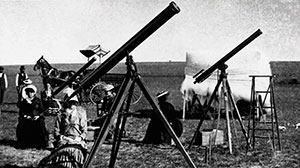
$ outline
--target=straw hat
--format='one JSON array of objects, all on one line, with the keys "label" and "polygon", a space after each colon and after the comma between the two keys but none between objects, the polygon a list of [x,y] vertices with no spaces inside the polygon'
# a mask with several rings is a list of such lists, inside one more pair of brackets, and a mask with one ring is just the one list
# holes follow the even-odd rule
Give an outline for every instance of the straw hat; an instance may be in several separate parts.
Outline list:
[{"label": "straw hat", "polygon": [[33,85],[27,85],[29,86],[25,86],[22,90],[22,96],[23,98],[27,98],[29,96],[25,93],[27,92],[29,92],[33,91],[35,95],[37,92],[37,88]]},{"label": "straw hat", "polygon": [[114,86],[110,84],[107,85],[103,88],[107,91],[111,91],[110,90],[114,89]]},{"label": "straw hat", "polygon": [[27,91],[32,90],[35,94],[37,92],[37,88],[33,85],[29,85],[23,88],[24,91]]},{"label": "straw hat", "polygon": [[156,98],[161,98],[166,96],[170,94],[169,93],[168,91],[162,91],[156,94]]},{"label": "straw hat", "polygon": [[24,80],[23,83],[27,85],[28,85],[32,84],[32,80],[31,80],[28,78]]}]

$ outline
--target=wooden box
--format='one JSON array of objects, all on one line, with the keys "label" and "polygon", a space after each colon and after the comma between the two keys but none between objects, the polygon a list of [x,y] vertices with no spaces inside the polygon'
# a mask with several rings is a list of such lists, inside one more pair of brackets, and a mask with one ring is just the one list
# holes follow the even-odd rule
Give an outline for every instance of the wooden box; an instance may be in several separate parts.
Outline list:
[{"label": "wooden box", "polygon": [[95,139],[95,132],[99,132],[100,128],[101,127],[93,126],[88,126],[87,129],[87,133],[86,140],[89,141],[94,141]]},{"label": "wooden box", "polygon": [[[222,130],[211,129],[207,129],[205,130],[201,130],[195,140],[195,143],[193,144],[204,146],[208,146],[209,144],[209,139],[211,135],[212,141],[212,145],[219,145],[223,144],[224,142],[224,134]],[[214,140],[215,140],[215,144],[214,144]]]}]

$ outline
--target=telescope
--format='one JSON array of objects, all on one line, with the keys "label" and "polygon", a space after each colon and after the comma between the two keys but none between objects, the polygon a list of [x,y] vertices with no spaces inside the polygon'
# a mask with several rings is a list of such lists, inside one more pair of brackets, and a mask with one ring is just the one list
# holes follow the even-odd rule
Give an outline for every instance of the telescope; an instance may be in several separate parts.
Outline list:
[{"label": "telescope", "polygon": [[196,83],[200,83],[204,81],[206,79],[217,69],[221,67],[225,64],[225,62],[232,58],[233,56],[250,43],[260,35],[262,34],[262,31],[259,29],[255,32],[241,43],[231,51],[223,57],[213,65],[210,67],[205,71],[203,69],[192,77],[195,78],[194,84]]},{"label": "telescope", "polygon": [[175,2],[172,2],[152,20],[138,32],[129,40],[114,53],[97,68],[95,69],[79,83],[79,88],[74,91],[72,95],[67,99],[67,101],[72,97],[76,95],[81,89],[89,86],[93,84],[110,70],[132,51],[140,44],[159,28],[165,23],[172,17],[176,14],[180,12],[180,10],[178,6],[177,6]]}]

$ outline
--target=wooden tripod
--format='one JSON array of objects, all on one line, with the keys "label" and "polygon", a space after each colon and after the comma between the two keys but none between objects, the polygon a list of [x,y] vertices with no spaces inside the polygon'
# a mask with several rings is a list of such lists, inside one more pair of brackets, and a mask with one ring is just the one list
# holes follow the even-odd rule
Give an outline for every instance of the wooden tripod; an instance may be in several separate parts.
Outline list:
[{"label": "wooden tripod", "polygon": [[[226,70],[228,67],[227,65],[223,63],[218,69],[221,71],[219,78],[212,94],[209,99],[207,106],[208,108],[203,112],[206,113],[202,116],[205,116],[208,112],[209,108],[211,105],[221,84],[222,84],[222,89],[224,96],[224,101],[226,116],[227,123],[228,141],[229,149],[231,155],[232,153],[231,132],[230,130],[229,107],[228,97],[230,101],[230,102],[233,106],[237,114],[238,120],[242,129],[242,131],[245,137],[247,143],[247,147],[250,144],[249,141],[248,135],[245,128],[238,109],[233,97],[229,83],[227,79],[227,75]],[[190,148],[193,144],[195,140],[198,135],[202,124],[204,120],[204,117],[201,118],[196,130],[188,148]]]},{"label": "wooden tripod", "polygon": [[[123,107],[125,105],[125,113],[129,111],[130,105],[130,101],[132,97],[135,83],[139,86],[141,90],[152,107],[155,113],[163,124],[167,131],[170,135],[174,141],[187,162],[189,166],[195,168],[195,166],[191,159],[173,130],[165,117],[159,107],[153,96],[149,92],[143,83],[143,82],[137,71],[136,66],[131,56],[127,55],[126,57],[127,73],[125,78],[115,98],[111,108],[106,119],[92,148],[89,155],[86,160],[83,166],[84,168],[88,168],[95,155],[98,149],[103,143],[111,126],[114,122],[117,116],[118,116],[115,134],[111,152],[109,167],[112,168],[114,167],[120,145],[123,131],[125,126],[126,120],[126,115],[118,114]],[[126,105],[124,102],[127,96]]]}]

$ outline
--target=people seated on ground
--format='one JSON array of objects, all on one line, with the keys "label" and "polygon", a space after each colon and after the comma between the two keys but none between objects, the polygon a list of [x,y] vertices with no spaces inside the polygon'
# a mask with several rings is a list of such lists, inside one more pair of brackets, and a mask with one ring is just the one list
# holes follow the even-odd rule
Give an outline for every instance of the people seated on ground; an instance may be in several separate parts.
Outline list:
[{"label": "people seated on ground", "polygon": [[[143,140],[143,143],[160,144],[171,144],[171,136],[167,131],[165,127],[157,115],[153,112],[151,116],[151,120],[149,124],[147,129],[146,134]],[[158,99],[159,107],[162,112],[171,126],[178,138],[179,137],[180,137],[183,131],[183,127],[181,122],[179,119],[177,112],[172,104],[167,101],[167,100],[169,93],[168,91],[162,91],[164,92],[159,92],[156,97]]]},{"label": "people seated on ground", "polygon": [[43,106],[45,109],[47,114],[55,114],[61,109],[61,105],[58,99],[55,99],[53,96],[53,91],[51,86],[49,82],[48,84],[47,82],[46,87],[41,93],[41,101],[42,99]]},{"label": "people seated on ground", "polygon": [[20,103],[19,120],[16,131],[18,147],[23,148],[35,148],[42,149],[47,147],[48,143],[48,133],[45,124],[43,111],[44,111],[41,100],[36,96],[37,89],[34,85],[30,85],[23,88],[23,89],[25,93],[26,94]]},{"label": "people seated on ground", "polygon": [[[101,106],[98,112],[98,117],[97,119],[93,121],[92,126],[97,126],[102,127],[109,111],[113,103],[114,99],[116,95],[115,91],[114,90],[114,86],[110,84],[107,84],[104,88],[105,91],[105,95],[102,101],[102,102]],[[112,125],[112,128],[109,129],[109,134],[108,132],[107,138],[106,140],[108,141],[112,139],[114,133],[114,129],[115,127],[116,126]]]},{"label": "people seated on ground", "polygon": [[81,146],[85,148],[86,146],[85,140],[87,133],[87,116],[86,111],[83,107],[79,106],[78,107],[78,103],[77,99],[75,99],[71,98],[71,99],[63,104],[63,107],[61,111],[57,116],[55,123],[54,130],[54,136],[55,140],[54,145],[55,147],[59,147],[66,144],[80,144]]}]

